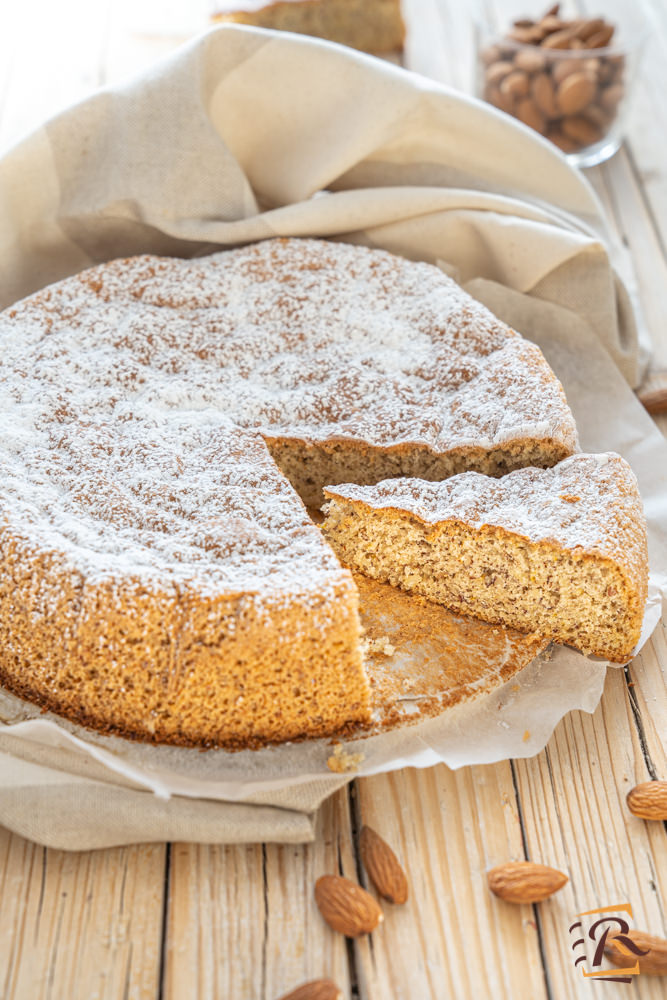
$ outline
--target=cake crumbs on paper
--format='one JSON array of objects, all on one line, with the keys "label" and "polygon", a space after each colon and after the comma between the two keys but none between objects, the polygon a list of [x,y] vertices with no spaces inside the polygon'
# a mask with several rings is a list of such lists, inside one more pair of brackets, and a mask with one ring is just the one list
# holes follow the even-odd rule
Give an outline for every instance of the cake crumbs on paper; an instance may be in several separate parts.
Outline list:
[{"label": "cake crumbs on paper", "polygon": [[527,742],[531,739],[531,734],[529,730],[525,730],[522,738],[523,742]]},{"label": "cake crumbs on paper", "polygon": [[375,639],[363,639],[364,651],[366,655],[372,655],[380,653],[386,656],[392,656],[396,651],[396,647],[391,643],[387,637],[382,637]]},{"label": "cake crumbs on paper", "polygon": [[341,743],[335,744],[333,753],[327,760],[327,766],[329,770],[335,773],[347,773],[356,772],[366,755],[362,753],[349,753],[344,750]]}]

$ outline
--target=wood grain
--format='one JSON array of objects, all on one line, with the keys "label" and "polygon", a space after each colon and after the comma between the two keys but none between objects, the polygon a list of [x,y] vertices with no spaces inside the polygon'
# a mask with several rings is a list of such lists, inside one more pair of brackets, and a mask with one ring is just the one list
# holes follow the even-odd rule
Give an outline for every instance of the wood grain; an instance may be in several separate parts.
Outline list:
[{"label": "wood grain", "polygon": [[306,980],[330,976],[348,996],[350,988],[346,940],[327,926],[314,903],[314,884],[319,875],[339,872],[339,856],[350,853],[350,829],[346,811],[347,789],[327,800],[319,812],[316,841],[310,845],[256,845],[230,846],[182,844],[174,845],[171,858],[164,987],[164,999],[231,997],[271,1000]]},{"label": "wood grain", "polygon": [[0,828],[0,995],[5,1000],[116,1000],[130,996],[134,1000],[155,1000],[159,987],[165,860],[164,845],[137,846],[80,853],[69,853],[40,847]]},{"label": "wood grain", "polygon": [[406,868],[410,882],[410,898],[404,906],[385,905],[385,922],[371,937],[354,943],[362,997],[435,1000],[445,997],[462,1000],[475,996],[520,1000],[536,1000],[547,996],[540,956],[540,946],[533,906],[511,906],[494,897],[487,888],[486,871],[498,863],[524,858],[522,835],[510,765],[506,762],[499,765],[467,768],[455,773],[442,765],[423,771],[410,769],[357,781],[358,824],[367,823],[386,839]]},{"label": "wood grain", "polygon": [[[559,726],[543,754],[515,764],[528,853],[536,861],[546,854],[559,857],[570,876],[570,883],[557,895],[557,905],[540,910],[544,934],[544,956],[554,997],[590,998],[591,985],[574,969],[569,928],[579,912],[629,901],[633,910],[633,926],[664,937],[667,933],[663,903],[667,889],[667,856],[663,824],[648,824],[630,817],[625,804],[625,795],[635,782],[649,777],[641,750],[636,744],[633,715],[622,669],[609,670],[603,701],[592,717],[580,712],[571,713]],[[656,1000],[664,995],[664,983],[643,979],[632,987],[641,1000]],[[605,984],[606,995],[623,997],[616,984]]]}]

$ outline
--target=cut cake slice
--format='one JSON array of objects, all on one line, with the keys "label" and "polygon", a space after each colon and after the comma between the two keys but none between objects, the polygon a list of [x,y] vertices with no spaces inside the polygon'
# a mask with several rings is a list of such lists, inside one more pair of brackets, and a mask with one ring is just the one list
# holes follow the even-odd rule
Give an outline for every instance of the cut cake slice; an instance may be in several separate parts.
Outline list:
[{"label": "cut cake slice", "polygon": [[646,528],[641,499],[633,472],[621,456],[611,453],[600,455],[576,454],[550,469],[525,468],[495,480],[470,471],[437,483],[405,478],[384,481],[374,486],[347,485],[326,488],[324,533],[343,562],[366,575],[423,596],[460,613],[545,636],[619,663],[629,659],[639,638],[647,592],[648,564]]}]

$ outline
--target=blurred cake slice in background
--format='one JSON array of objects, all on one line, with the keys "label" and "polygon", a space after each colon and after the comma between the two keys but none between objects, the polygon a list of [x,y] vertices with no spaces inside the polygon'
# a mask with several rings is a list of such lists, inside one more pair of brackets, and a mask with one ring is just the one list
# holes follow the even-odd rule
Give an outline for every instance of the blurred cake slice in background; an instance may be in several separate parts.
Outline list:
[{"label": "blurred cake slice in background", "polygon": [[326,39],[369,52],[382,53],[400,50],[403,46],[405,31],[400,9],[400,0],[278,0],[274,3],[263,0],[215,0],[212,18],[215,23],[233,23],[306,34]]}]

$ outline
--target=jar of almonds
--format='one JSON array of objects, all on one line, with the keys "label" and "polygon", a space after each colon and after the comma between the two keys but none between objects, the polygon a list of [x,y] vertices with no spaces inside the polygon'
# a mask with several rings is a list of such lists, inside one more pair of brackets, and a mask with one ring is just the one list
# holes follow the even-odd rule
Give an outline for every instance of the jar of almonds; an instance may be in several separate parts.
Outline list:
[{"label": "jar of almonds", "polygon": [[555,144],[578,166],[591,166],[607,159],[617,150],[621,142],[631,85],[636,74],[641,48],[648,34],[648,25],[638,0],[635,5],[605,1],[603,13],[598,16],[569,15],[560,2],[534,16],[521,14],[504,24],[478,26],[478,94],[494,106],[520,120]]}]

